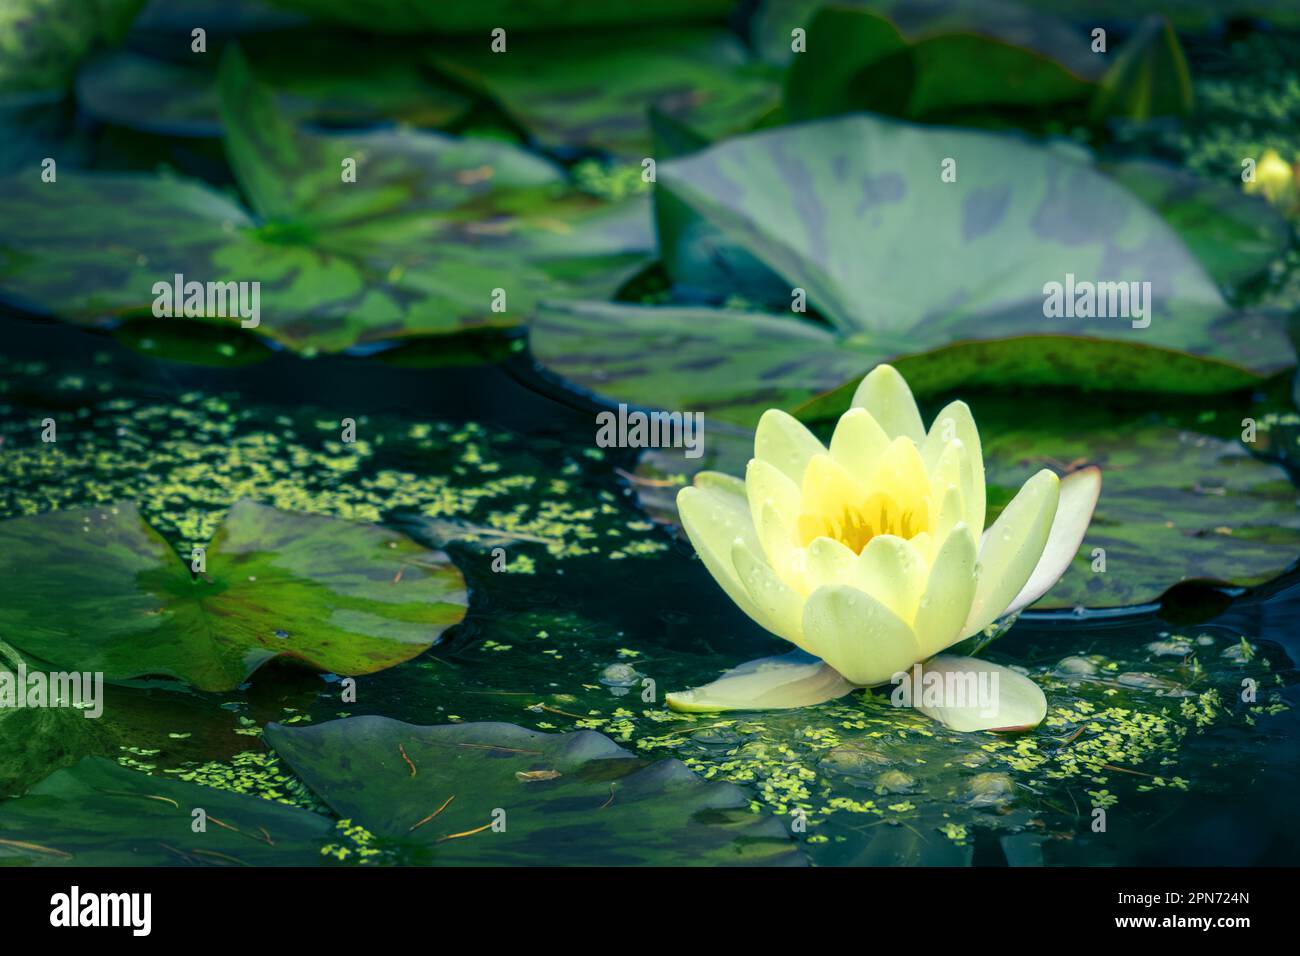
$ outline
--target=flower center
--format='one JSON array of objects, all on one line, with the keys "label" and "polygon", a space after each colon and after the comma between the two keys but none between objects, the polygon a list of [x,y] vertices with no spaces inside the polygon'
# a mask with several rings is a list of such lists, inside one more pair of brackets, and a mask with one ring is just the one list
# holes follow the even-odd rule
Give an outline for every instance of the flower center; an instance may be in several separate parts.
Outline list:
[{"label": "flower center", "polygon": [[885,492],[874,492],[863,502],[838,502],[837,506],[827,511],[802,514],[799,519],[799,530],[803,546],[807,547],[816,537],[823,536],[837,540],[856,553],[861,553],[874,536],[887,534],[909,539],[929,529],[929,511],[928,500],[919,496],[903,503]]}]

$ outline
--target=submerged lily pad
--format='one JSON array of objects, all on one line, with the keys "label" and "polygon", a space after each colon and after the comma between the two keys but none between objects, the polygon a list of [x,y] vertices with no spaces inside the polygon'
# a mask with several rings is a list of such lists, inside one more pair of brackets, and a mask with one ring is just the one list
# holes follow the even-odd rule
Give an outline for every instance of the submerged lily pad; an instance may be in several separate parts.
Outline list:
[{"label": "submerged lily pad", "polygon": [[[19,798],[0,802],[0,864],[103,866],[251,866],[309,865],[321,862],[321,847],[335,829],[334,822],[325,816],[268,800],[129,770],[101,757],[87,757],[71,768],[56,771]],[[206,816],[205,829],[195,833],[196,809]]]},{"label": "submerged lily pad", "polygon": [[765,66],[751,64],[742,44],[723,30],[663,28],[608,33],[588,32],[512,39],[505,54],[492,53],[485,41],[481,48],[434,54],[435,65],[491,96],[545,148],[598,148],[639,160],[649,155],[650,134],[645,111],[651,107],[712,137],[746,128],[775,107],[780,96],[774,78]]},{"label": "submerged lily pad", "polygon": [[202,690],[231,690],[272,658],[285,657],[336,674],[367,674],[409,660],[431,647],[445,629],[462,620],[467,602],[463,577],[441,552],[426,549],[381,527],[277,510],[244,500],[235,504],[204,556],[205,570],[191,574],[164,540],[141,519],[135,505],[66,510],[0,522],[0,629],[21,651],[57,669],[102,672],[109,681],[152,675],[176,676]]},{"label": "submerged lily pad", "polygon": [[[613,206],[567,189],[559,168],[507,145],[407,131],[331,136],[294,131],[235,50],[223,66],[227,151],[254,212],[195,182],[131,174],[67,173],[48,185],[29,174],[8,181],[0,222],[0,293],[15,305],[82,324],[99,324],[151,312],[158,296],[153,287],[182,275],[188,283],[259,282],[260,333],[297,350],[337,351],[367,342],[521,323],[531,312],[539,294],[605,297],[642,263],[653,242],[648,203],[643,196]],[[198,306],[203,321],[239,323],[243,315],[214,316]],[[344,181],[346,160],[355,160],[356,182]],[[493,308],[495,289],[503,290],[502,309]]]},{"label": "submerged lily pad", "polygon": [[272,723],[265,731],[267,742],[338,816],[359,823],[382,840],[401,844],[417,861],[436,864],[517,865],[800,865],[804,861],[778,822],[749,812],[747,796],[735,785],[704,782],[677,760],[643,761],[597,732],[545,734],[501,722],[422,727],[380,717],[357,717],[297,729]]}]

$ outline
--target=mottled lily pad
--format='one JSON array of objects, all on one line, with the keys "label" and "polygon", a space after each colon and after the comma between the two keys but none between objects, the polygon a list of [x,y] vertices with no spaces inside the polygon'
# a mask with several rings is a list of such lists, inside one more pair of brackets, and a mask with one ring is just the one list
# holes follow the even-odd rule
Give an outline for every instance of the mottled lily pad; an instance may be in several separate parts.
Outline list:
[{"label": "mottled lily pad", "polygon": [[264,731],[268,743],[339,817],[357,822],[382,840],[401,844],[415,861],[435,864],[518,865],[800,865],[804,861],[777,820],[750,813],[747,796],[735,785],[706,783],[677,760],[643,761],[595,731],[548,735],[502,722],[421,727],[382,717],[358,717],[298,728],[272,724]]},{"label": "mottled lily pad", "polygon": [[[65,173],[53,184],[29,174],[5,182],[6,202],[0,210],[0,295],[20,308],[94,326],[153,312],[156,285],[182,274],[187,282],[260,282],[260,334],[300,351],[336,351],[367,343],[518,324],[529,316],[539,295],[605,297],[642,264],[653,241],[647,197],[611,205],[568,189],[559,168],[508,145],[409,131],[330,136],[294,131],[237,51],[229,52],[222,69],[228,154],[253,211],[198,182],[134,174]],[[342,180],[346,159],[356,162],[356,183]],[[243,317],[207,315],[200,320],[236,324]],[[494,309],[495,289],[503,289],[502,310]]]},{"label": "mottled lily pad", "polygon": [[[322,861],[321,848],[336,827],[328,817],[272,801],[129,770],[101,757],[87,757],[71,768],[56,771],[19,798],[0,802],[0,865],[105,866],[265,866],[312,865]],[[195,833],[196,809],[206,816],[203,830]]]},{"label": "mottled lily pad", "polygon": [[417,657],[464,616],[467,600],[463,576],[444,556],[382,527],[278,510],[243,500],[235,504],[204,555],[205,569],[194,574],[131,505],[60,511],[0,522],[0,631],[24,653],[56,669],[103,672],[106,681],[160,674],[179,678],[204,691],[231,690],[272,658],[284,657],[336,674],[367,674]]},{"label": "mottled lily pad", "polygon": [[[1183,391],[1241,386],[1254,377],[1291,365],[1295,355],[1280,326],[1267,317],[1237,313],[1226,304],[1215,283],[1172,229],[1130,192],[1066,152],[1010,137],[966,130],[932,129],[866,116],[854,116],[751,134],[660,165],[658,184],[808,295],[808,302],[863,349],[907,355],[975,342],[992,351],[1009,342],[1018,354],[997,371],[1003,380],[1110,387],[1108,366],[1141,348],[1153,350],[1125,369],[1129,388]],[[1151,283],[1142,317],[1113,303],[1114,314],[1103,318],[1047,314],[1048,283]],[[1188,384],[1180,354],[1213,366],[1215,373]],[[944,161],[954,160],[955,181],[943,182]]]},{"label": "mottled lily pad", "polygon": [[596,148],[639,160],[649,155],[650,132],[645,111],[652,107],[712,137],[746,128],[775,107],[780,97],[776,80],[767,66],[751,64],[742,43],[723,30],[664,28],[515,38],[505,54],[492,53],[485,40],[481,48],[437,52],[432,60],[439,68],[491,96],[546,149]]}]

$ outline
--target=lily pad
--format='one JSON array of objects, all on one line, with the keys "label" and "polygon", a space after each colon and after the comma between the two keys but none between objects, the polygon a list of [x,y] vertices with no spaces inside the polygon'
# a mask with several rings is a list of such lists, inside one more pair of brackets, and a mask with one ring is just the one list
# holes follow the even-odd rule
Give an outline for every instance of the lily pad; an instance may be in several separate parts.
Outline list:
[{"label": "lily pad", "polygon": [[[377,44],[346,43],[328,34],[274,33],[247,37],[240,42],[259,75],[275,93],[277,106],[291,120],[341,126],[395,121],[425,127],[442,127],[463,116],[469,106],[468,99],[436,83],[420,63],[415,50]],[[216,70],[198,63],[165,61],[126,50],[98,57],[81,69],[77,78],[78,103],[91,116],[99,121],[168,136],[219,137],[222,132]]]},{"label": "lily pad", "polygon": [[[0,864],[74,866],[264,866],[311,865],[322,861],[321,848],[336,828],[333,821],[322,815],[268,800],[129,770],[102,757],[87,757],[71,768],[56,771],[19,798],[0,802]],[[205,830],[195,833],[196,809],[206,816]]]},{"label": "lily pad", "polygon": [[769,407],[794,407],[850,379],[857,381],[876,361],[870,354],[845,348],[831,331],[800,319],[707,308],[631,306],[618,303],[544,304],[530,330],[532,355],[547,369],[596,399],[650,407],[704,412],[708,419],[749,426]]},{"label": "lily pad", "polygon": [[742,44],[726,30],[672,28],[612,32],[580,32],[516,38],[504,54],[493,53],[485,41],[481,49],[435,52],[432,62],[439,68],[492,97],[546,149],[600,149],[638,160],[649,156],[650,132],[645,111],[650,106],[712,138],[746,128],[777,105],[779,93],[775,77],[765,65],[751,63]]},{"label": "lily pad", "polygon": [[1063,470],[1095,463],[1103,474],[1101,498],[1078,555],[1065,575],[1034,607],[1038,609],[1082,606],[1091,608],[1142,605],[1159,600],[1171,586],[1186,582],[1255,587],[1279,576],[1300,558],[1300,493],[1280,466],[1254,458],[1239,441],[1225,438],[1206,425],[1155,414],[1116,414],[1099,403],[1038,396],[1030,408],[1021,400],[988,398],[972,403],[980,428],[991,507],[996,510],[1027,470],[1045,466]]},{"label": "lily pad", "polygon": [[[103,739],[98,720],[86,716],[86,712],[76,706],[79,701],[59,701],[65,706],[53,706],[53,702],[44,699],[43,706],[17,706],[17,699],[6,699],[0,706],[0,797],[21,791],[54,768],[65,766],[99,747]],[[33,667],[11,646],[0,639],[0,679],[17,698],[17,683],[24,677],[30,678],[39,668]]]},{"label": "lily pad", "polygon": [[[1044,14],[1029,14],[1016,4],[942,2],[922,4],[889,0],[871,3],[832,3],[797,16],[789,24],[761,20],[763,32],[784,33],[787,47],[793,25],[806,28],[806,51],[791,56],[784,105],[794,119],[807,119],[849,112],[869,111],[916,119],[958,115],[966,109],[1051,107],[1087,99],[1106,66],[1106,59],[1091,52],[1087,32]],[[775,48],[776,37],[764,39]]]},{"label": "lily pad", "polygon": [[12,519],[0,524],[0,631],[26,654],[57,669],[102,672],[110,682],[157,674],[179,678],[204,691],[231,690],[269,660],[283,656],[324,671],[347,675],[372,673],[418,656],[464,616],[467,599],[463,577],[442,552],[425,549],[397,533],[375,526],[277,510],[245,500],[235,504],[205,554],[205,571],[192,574],[167,543],[141,519],[134,505],[68,510]]},{"label": "lily pad", "polygon": [[735,785],[704,782],[677,760],[643,761],[595,731],[548,735],[502,722],[421,727],[381,717],[356,717],[297,729],[273,723],[265,729],[266,741],[338,816],[359,823],[382,840],[400,843],[416,861],[435,864],[516,865],[801,865],[804,860],[776,820],[749,812],[749,798]]},{"label": "lily pad", "polygon": [[[1275,320],[1233,312],[1195,257],[1164,222],[1134,195],[1066,152],[1006,136],[956,129],[937,130],[866,116],[853,116],[747,135],[661,165],[657,187],[667,190],[782,276],[857,346],[904,355],[970,342],[994,353],[1007,344],[1018,354],[997,370],[1004,382],[1115,387],[1108,367],[1143,348],[1153,350],[1124,369],[1130,389],[1190,391],[1237,387],[1293,364],[1295,353]],[[1048,307],[1050,283],[1074,283],[1150,283],[1144,313],[1090,318],[1060,316]],[[1185,382],[1187,355],[1214,368],[1209,375]],[[955,181],[942,181],[944,160],[954,160]]]},{"label": "lily pad", "polygon": [[[154,176],[93,173],[67,174],[47,185],[31,174],[5,182],[6,202],[0,213],[0,295],[21,308],[91,326],[153,312],[156,282],[171,283],[178,273],[190,282],[260,282],[260,333],[299,351],[336,351],[371,342],[519,324],[531,313],[538,295],[599,297],[608,295],[642,264],[654,240],[645,196],[610,205],[568,189],[558,168],[506,144],[406,131],[326,136],[296,131],[278,112],[269,91],[255,80],[238,51],[229,51],[223,69],[227,149],[253,213],[203,184]],[[342,180],[346,159],[356,160],[356,183]],[[202,321],[237,323],[242,317],[204,315]],[[494,310],[494,289],[504,290],[503,311]]]}]

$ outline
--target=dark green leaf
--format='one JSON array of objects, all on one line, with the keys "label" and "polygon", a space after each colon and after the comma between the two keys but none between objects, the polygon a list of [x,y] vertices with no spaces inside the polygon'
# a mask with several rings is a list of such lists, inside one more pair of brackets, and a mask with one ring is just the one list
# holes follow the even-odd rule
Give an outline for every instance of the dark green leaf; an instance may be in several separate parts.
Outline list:
[{"label": "dark green leaf", "polygon": [[271,658],[287,657],[318,669],[346,675],[371,673],[413,658],[434,644],[444,630],[462,620],[467,602],[464,579],[442,552],[427,550],[397,533],[375,526],[277,510],[245,500],[236,503],[205,554],[206,571],[193,575],[161,537],[142,521],[134,505],[66,510],[0,522],[0,628],[20,650],[58,669],[102,672],[108,681],[156,674],[177,677],[203,690],[232,690]]}]

